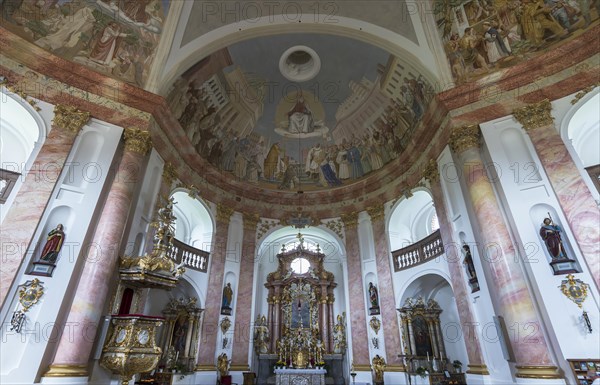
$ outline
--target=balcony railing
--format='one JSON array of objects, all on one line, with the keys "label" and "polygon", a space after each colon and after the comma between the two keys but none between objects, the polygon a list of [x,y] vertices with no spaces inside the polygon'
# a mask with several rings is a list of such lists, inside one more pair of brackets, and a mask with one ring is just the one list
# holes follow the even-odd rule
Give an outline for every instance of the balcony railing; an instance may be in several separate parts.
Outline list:
[{"label": "balcony railing", "polygon": [[169,257],[173,259],[177,265],[183,263],[186,268],[187,268],[206,273],[208,265],[208,261],[210,254],[209,252],[197,249],[176,239],[173,239],[172,246],[169,251]]},{"label": "balcony railing", "polygon": [[392,253],[394,264],[394,268],[396,272],[407,269],[422,263],[426,262],[443,254],[444,250],[443,244],[441,238],[439,228],[438,230],[414,244],[394,251]]},{"label": "balcony railing", "polygon": [[0,169],[0,204],[4,204],[8,198],[18,178],[21,174],[16,172],[3,169]]}]

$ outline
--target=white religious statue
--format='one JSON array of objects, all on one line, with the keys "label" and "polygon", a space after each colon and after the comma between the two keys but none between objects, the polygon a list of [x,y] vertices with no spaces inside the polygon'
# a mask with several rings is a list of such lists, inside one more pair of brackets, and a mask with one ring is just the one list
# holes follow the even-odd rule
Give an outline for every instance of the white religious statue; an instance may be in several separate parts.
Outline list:
[{"label": "white religious statue", "polygon": [[288,122],[288,132],[293,133],[310,133],[314,131],[314,125],[313,114],[301,93],[300,93],[298,98],[296,102],[292,108],[287,112]]},{"label": "white religious statue", "polygon": [[262,318],[259,314],[256,321],[254,335],[254,347],[257,354],[263,354],[268,353],[269,332],[266,319],[266,318],[263,314]]}]

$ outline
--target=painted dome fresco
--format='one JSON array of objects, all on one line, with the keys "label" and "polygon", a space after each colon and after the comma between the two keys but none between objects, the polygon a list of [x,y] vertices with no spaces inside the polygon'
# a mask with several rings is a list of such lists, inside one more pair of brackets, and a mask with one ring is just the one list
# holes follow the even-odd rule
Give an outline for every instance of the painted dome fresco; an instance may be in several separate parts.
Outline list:
[{"label": "painted dome fresco", "polygon": [[167,97],[172,112],[198,154],[227,177],[269,189],[291,191],[313,191],[349,185],[379,170],[406,150],[412,135],[421,122],[433,94],[432,84],[410,64],[375,46],[349,38],[322,34],[284,34],[262,37],[234,44],[211,54],[182,74]]}]

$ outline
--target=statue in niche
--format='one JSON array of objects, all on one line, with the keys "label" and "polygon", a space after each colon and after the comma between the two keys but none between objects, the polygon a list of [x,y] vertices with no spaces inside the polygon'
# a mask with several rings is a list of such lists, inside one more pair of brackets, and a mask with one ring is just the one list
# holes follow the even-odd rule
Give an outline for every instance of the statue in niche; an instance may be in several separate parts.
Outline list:
[{"label": "statue in niche", "polygon": [[375,380],[375,384],[383,384],[384,378],[384,373],[386,365],[385,359],[382,357],[378,355],[377,355],[373,358],[372,362],[372,366],[374,374]]},{"label": "statue in niche", "polygon": [[339,354],[343,353],[346,347],[345,326],[345,313],[337,316],[337,321],[334,327],[333,335],[334,343],[334,353]]},{"label": "statue in niche", "polygon": [[561,234],[562,230],[560,226],[554,224],[551,217],[543,219],[543,223],[540,229],[540,236],[544,241],[547,249],[550,255],[553,260],[565,259],[569,259],[566,254],[564,246],[562,242]]},{"label": "statue in niche", "polygon": [[40,260],[51,263],[55,263],[64,242],[65,235],[62,224],[58,224],[55,229],[51,230],[48,234],[46,243],[43,248],[41,255]]},{"label": "statue in niche", "polygon": [[471,287],[472,293],[480,290],[476,273],[471,253],[470,248],[466,243],[463,243],[462,249],[463,247],[464,257],[463,264],[465,265],[469,278],[469,283]]},{"label": "statue in niche", "polygon": [[231,287],[231,283],[227,283],[225,287],[223,289],[222,299],[221,314],[224,315],[231,315],[232,313],[231,303],[232,304],[233,291]]},{"label": "statue in niche", "polygon": [[369,315],[376,315],[380,314],[379,300],[377,287],[371,282],[370,281],[368,290],[369,296],[369,300],[371,305],[369,309]]}]

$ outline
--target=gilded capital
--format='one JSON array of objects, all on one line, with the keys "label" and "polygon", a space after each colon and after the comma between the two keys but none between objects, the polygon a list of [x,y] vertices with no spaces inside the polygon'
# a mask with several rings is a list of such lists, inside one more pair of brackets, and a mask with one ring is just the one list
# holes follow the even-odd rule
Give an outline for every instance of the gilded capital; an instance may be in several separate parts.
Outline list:
[{"label": "gilded capital", "polygon": [[476,124],[472,125],[467,125],[454,128],[451,133],[449,143],[451,148],[455,153],[459,154],[471,148],[479,148],[480,140],[480,135],[479,126]]},{"label": "gilded capital", "polygon": [[174,180],[178,178],[178,174],[176,169],[174,165],[172,163],[168,162],[164,164],[163,170],[162,177],[166,184],[171,185]]},{"label": "gilded capital", "polygon": [[245,229],[252,230],[256,230],[258,223],[260,220],[260,218],[258,214],[253,214],[243,213],[243,225]]},{"label": "gilded capital", "polygon": [[434,182],[439,180],[439,175],[438,166],[437,162],[433,159],[430,159],[425,168],[422,175],[424,179],[425,179],[431,182]]},{"label": "gilded capital", "polygon": [[348,229],[357,227],[358,221],[358,214],[359,213],[353,212],[352,213],[341,215],[341,219],[344,224],[345,228]]},{"label": "gilded capital", "polygon": [[230,219],[230,218],[234,211],[233,208],[227,206],[222,204],[217,204],[217,214],[216,216],[218,221],[220,221],[228,223]]},{"label": "gilded capital", "polygon": [[125,147],[126,151],[130,151],[138,153],[142,155],[146,155],[152,147],[151,137],[149,132],[142,130],[138,128],[127,128],[124,133]]},{"label": "gilded capital", "polygon": [[384,207],[383,205],[375,205],[370,207],[366,210],[369,215],[370,216],[372,221],[379,220],[377,219],[383,218],[384,214],[385,214]]},{"label": "gilded capital", "polygon": [[551,115],[552,106],[549,100],[546,99],[538,103],[531,104],[521,108],[516,109],[513,111],[513,115],[518,122],[522,125],[525,130],[529,130],[553,124],[553,118]]},{"label": "gilded capital", "polygon": [[54,109],[54,117],[52,121],[53,125],[61,129],[66,130],[73,133],[78,133],[84,125],[88,122],[90,118],[90,112],[81,111],[73,106],[69,106],[57,104]]}]

